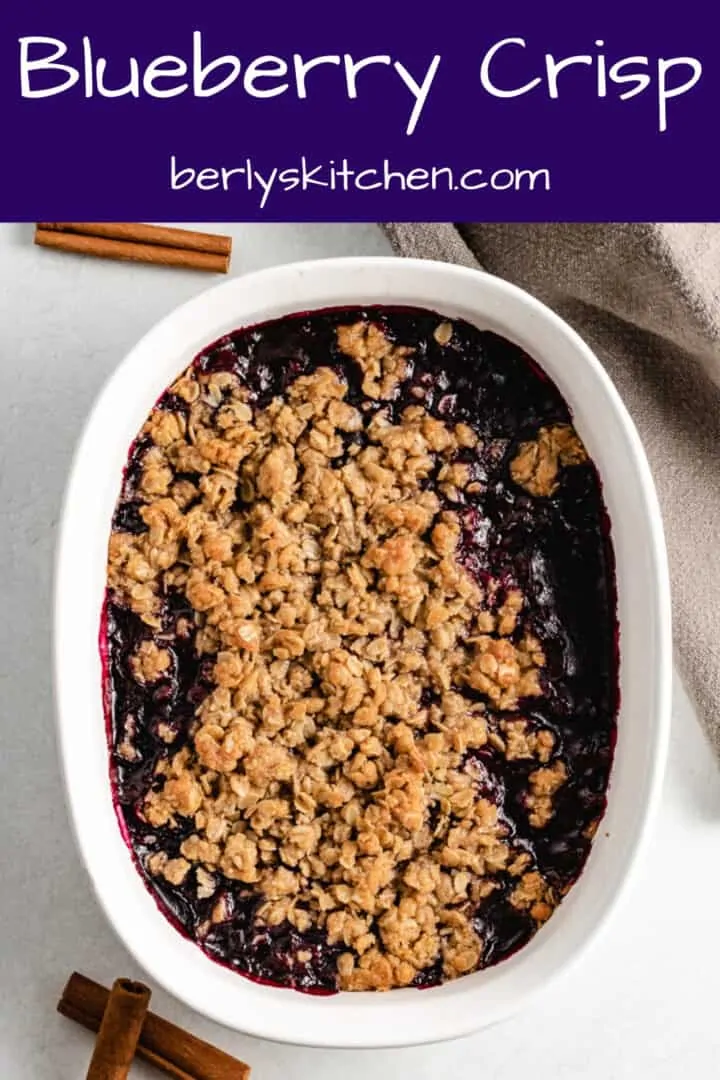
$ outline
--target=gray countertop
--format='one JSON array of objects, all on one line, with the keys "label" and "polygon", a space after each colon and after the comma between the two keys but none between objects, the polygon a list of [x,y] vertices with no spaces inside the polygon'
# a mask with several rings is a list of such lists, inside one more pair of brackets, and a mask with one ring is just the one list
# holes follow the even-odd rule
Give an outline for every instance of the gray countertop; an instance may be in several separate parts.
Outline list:
[{"label": "gray countertop", "polygon": [[[1,718],[0,751],[0,1077],[4,1080],[74,1080],[84,1077],[91,1048],[90,1036],[53,1012],[66,977],[75,968],[107,984],[118,974],[142,975],[106,922],[93,897],[70,834],[55,754],[50,655],[52,556],[63,488],[77,435],[97,391],[126,351],[156,320],[215,280],[200,273],[121,265],[34,249],[29,226],[0,225],[0,301],[1,415],[0,499],[4,563],[0,632]],[[444,1075],[491,1080],[624,1080],[716,1077],[720,1042],[717,1006],[720,995],[720,777],[681,688],[677,686],[671,759],[659,818],[631,891],[606,931],[581,962],[520,1016],[477,1036],[442,1046],[388,1052],[332,1052],[284,1047],[236,1035],[203,1020],[160,991],[154,993],[153,1009],[248,1061],[257,1080],[335,1080],[341,1071],[348,1080],[366,1076],[428,1080]],[[383,254],[388,245],[372,225],[218,225],[235,236],[234,273],[293,259],[341,254]],[[137,1065],[138,1080],[155,1074]]]}]

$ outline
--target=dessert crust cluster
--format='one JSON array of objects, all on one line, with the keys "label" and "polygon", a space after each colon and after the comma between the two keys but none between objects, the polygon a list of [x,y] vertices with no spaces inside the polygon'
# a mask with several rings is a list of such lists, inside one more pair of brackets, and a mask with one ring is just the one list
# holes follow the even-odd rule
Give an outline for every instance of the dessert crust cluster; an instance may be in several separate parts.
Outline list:
[{"label": "dessert crust cluster", "polygon": [[[146,685],[173,673],[172,638],[194,634],[194,648],[212,662],[212,685],[182,743],[162,759],[140,812],[153,829],[192,825],[176,856],[155,850],[146,870],[174,885],[192,884],[200,898],[215,898],[205,932],[231,918],[230,887],[239,884],[260,897],[256,918],[265,925],[321,930],[338,950],[338,985],[345,990],[381,990],[409,985],[431,967],[448,980],[481,967],[484,945],[474,917],[480,903],[502,885],[515,907],[541,924],[559,900],[505,820],[489,787],[483,750],[534,763],[526,804],[531,827],[543,828],[553,815],[553,799],[568,777],[552,735],[523,716],[522,704],[542,694],[543,650],[525,623],[525,599],[518,588],[479,584],[463,565],[462,518],[440,502],[474,483],[464,452],[477,448],[477,434],[466,424],[447,425],[414,404],[393,421],[383,407],[409,370],[411,351],[393,345],[376,326],[363,322],[338,328],[338,346],[359,365],[370,410],[348,403],[346,382],[328,365],[298,378],[265,408],[253,408],[239,378],[192,367],[172,386],[169,402],[154,409],[140,434],[145,448],[135,490],[145,531],[111,534],[108,569],[111,597],[141,618],[148,633],[130,662],[132,678]],[[575,436],[554,428],[519,449],[512,477],[534,494],[552,491],[558,465],[580,458]],[[167,592],[180,592],[194,612],[194,623],[180,617],[168,626]]]},{"label": "dessert crust cluster", "polygon": [[532,495],[543,497],[550,496],[557,490],[561,468],[581,464],[587,461],[587,453],[574,428],[567,424],[558,424],[540,428],[535,439],[521,443],[510,465],[510,472],[514,481]]}]

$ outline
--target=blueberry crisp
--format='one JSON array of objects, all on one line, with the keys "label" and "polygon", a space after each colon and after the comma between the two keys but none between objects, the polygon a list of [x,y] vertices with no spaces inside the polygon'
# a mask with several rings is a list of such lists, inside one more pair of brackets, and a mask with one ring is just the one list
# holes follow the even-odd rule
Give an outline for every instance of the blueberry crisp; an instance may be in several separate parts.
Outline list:
[{"label": "blueberry crisp", "polygon": [[101,635],[112,783],[119,821],[140,873],[163,913],[212,958],[251,978],[312,993],[430,986],[490,966],[522,947],[548,919],[581,873],[605,807],[619,702],[613,553],[600,482],[557,387],[520,348],[491,332],[420,309],[379,307],[300,314],[231,333],[202,352],[157,402],[131,449],[109,543],[108,583]]}]

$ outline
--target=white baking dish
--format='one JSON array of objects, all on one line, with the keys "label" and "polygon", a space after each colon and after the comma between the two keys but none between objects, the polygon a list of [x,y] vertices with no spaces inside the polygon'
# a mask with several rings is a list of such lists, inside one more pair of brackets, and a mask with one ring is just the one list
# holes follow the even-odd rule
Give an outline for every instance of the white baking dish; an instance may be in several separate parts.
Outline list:
[{"label": "white baking dish", "polygon": [[[457,1036],[494,1022],[515,1010],[579,956],[617,904],[635,862],[658,796],[668,734],[671,670],[670,600],[662,526],[652,480],[638,435],[607,375],[588,347],[560,318],[521,290],[480,272],[433,262],[382,258],[349,258],[286,265],[237,279],[207,291],[165,318],[124,359],[100,395],[81,438],[68,487],[59,544],[55,621],[55,649],[59,731],[69,804],[83,860],[105,912],[123,941],[151,978],[198,1011],[226,1025],[261,1037],[316,1046],[353,1047],[409,1045]],[[437,988],[315,997],[254,983],[214,963],[165,919],[137,873],[115,818],[109,778],[98,638],[111,517],[130,444],[157,397],[202,347],[230,329],[303,310],[366,303],[405,304],[431,308],[502,334],[527,350],[551,375],[571,407],[576,425],[601,474],[616,556],[621,640],[621,712],[608,809],[583,875],[551,920],[524,949],[498,966]]]}]

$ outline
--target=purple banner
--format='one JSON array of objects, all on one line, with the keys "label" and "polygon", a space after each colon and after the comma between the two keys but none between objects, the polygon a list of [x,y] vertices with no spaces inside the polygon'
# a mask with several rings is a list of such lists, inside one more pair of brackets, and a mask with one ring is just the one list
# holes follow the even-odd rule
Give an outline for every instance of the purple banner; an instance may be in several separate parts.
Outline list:
[{"label": "purple banner", "polygon": [[720,220],[720,200],[714,164],[720,61],[711,4],[689,0],[664,14],[654,3],[609,2],[584,6],[542,3],[467,4],[452,0],[430,5],[369,0],[359,5],[278,3],[249,4],[128,1],[112,7],[86,2],[6,2],[0,25],[0,102],[5,150],[0,181],[0,216],[7,220],[589,220]]}]

